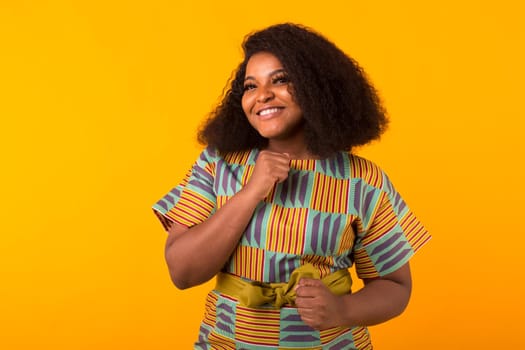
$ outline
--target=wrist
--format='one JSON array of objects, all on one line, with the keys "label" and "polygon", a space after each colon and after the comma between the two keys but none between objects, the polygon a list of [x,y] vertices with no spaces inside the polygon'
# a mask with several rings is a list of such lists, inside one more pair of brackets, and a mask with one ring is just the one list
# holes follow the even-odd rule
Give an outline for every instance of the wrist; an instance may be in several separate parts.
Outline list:
[{"label": "wrist", "polygon": [[353,294],[347,294],[339,297],[340,299],[340,306],[338,309],[338,314],[339,326],[350,327],[359,326],[353,316],[355,315],[355,308],[352,307],[353,300]]},{"label": "wrist", "polygon": [[249,183],[247,183],[239,192],[246,200],[254,202],[257,204],[265,199],[267,195],[267,193],[263,193],[255,186]]},{"label": "wrist", "polygon": [[246,205],[255,207],[260,202],[264,200],[265,196],[264,196],[259,193],[255,189],[248,185],[246,185],[238,192],[237,192],[236,196],[246,204]]}]

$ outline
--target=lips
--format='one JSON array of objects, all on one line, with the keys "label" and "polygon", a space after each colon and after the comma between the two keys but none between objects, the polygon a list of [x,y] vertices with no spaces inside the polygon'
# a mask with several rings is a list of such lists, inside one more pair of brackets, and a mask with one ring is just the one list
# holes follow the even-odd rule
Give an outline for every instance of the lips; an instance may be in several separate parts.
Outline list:
[{"label": "lips", "polygon": [[256,114],[262,117],[270,115],[278,112],[282,110],[285,107],[265,107],[256,112]]}]

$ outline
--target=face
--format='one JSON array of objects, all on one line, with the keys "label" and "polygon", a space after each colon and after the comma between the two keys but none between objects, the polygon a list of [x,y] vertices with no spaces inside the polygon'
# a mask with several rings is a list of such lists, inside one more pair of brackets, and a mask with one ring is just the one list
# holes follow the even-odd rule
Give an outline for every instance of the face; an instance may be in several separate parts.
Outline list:
[{"label": "face", "polygon": [[263,52],[252,55],[247,64],[244,85],[244,93],[242,99],[242,107],[251,125],[264,137],[270,140],[278,140],[283,141],[290,140],[303,131],[302,112],[300,108],[295,102],[292,93],[293,89],[287,75],[278,59],[271,53]]}]

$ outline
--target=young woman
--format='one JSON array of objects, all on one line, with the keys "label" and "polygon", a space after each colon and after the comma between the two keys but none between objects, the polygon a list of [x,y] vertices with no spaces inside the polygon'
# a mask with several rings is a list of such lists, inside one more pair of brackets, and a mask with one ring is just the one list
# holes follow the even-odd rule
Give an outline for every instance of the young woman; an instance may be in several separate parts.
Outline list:
[{"label": "young woman", "polygon": [[[195,349],[372,349],[367,326],[384,322],[400,314],[408,303],[411,291],[410,258],[430,237],[378,166],[351,153],[353,146],[363,145],[379,137],[386,127],[387,119],[376,93],[359,66],[327,39],[308,28],[292,24],[279,24],[250,35],[243,41],[244,57],[223,99],[199,133],[199,139],[206,147],[184,180],[153,207],[168,233],[165,254],[171,277],[177,287],[183,289],[204,283],[217,275],[217,285],[207,296],[204,316]],[[348,269],[355,265],[358,277],[364,280],[364,288],[352,293]]]}]

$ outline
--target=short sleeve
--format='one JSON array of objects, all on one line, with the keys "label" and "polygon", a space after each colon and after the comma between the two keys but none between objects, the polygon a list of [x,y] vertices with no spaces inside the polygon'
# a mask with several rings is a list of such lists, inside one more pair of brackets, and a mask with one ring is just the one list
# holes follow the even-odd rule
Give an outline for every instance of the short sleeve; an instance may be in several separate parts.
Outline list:
[{"label": "short sleeve", "polygon": [[411,211],[405,202],[397,192],[384,172],[380,170],[381,187],[370,189],[361,189],[367,192],[367,199],[366,204],[362,211],[362,215],[354,247],[354,258],[357,274],[361,279],[381,277],[395,271],[402,266],[426,243],[430,240],[431,236],[422,224]]},{"label": "short sleeve", "polygon": [[215,150],[208,148],[202,152],[197,160],[181,182],[157,202],[153,206],[153,210],[165,229],[168,230],[172,222],[188,227],[191,227],[204,221],[214,213],[216,205],[216,196],[214,190]]}]

